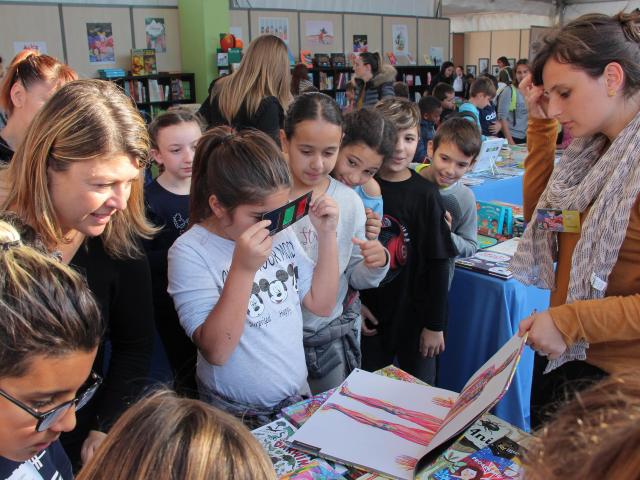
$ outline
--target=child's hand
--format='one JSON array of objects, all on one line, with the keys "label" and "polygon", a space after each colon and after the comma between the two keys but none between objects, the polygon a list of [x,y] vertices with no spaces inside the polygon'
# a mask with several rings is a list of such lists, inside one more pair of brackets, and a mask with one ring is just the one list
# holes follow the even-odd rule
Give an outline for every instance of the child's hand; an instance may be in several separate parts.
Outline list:
[{"label": "child's hand", "polygon": [[365,226],[365,235],[367,239],[372,240],[377,240],[381,230],[382,224],[381,220],[378,214],[374,213],[370,208],[366,208],[365,211],[367,219]]},{"label": "child's hand", "polygon": [[352,242],[360,247],[361,253],[364,258],[364,264],[369,268],[376,268],[385,266],[387,262],[387,257],[386,250],[378,240],[368,240],[366,241],[353,237]]},{"label": "child's hand", "polygon": [[567,349],[567,345],[562,334],[556,326],[548,310],[540,313],[535,313],[520,322],[519,329],[519,336],[523,336],[527,332],[529,332],[527,343],[533,350],[537,351],[540,355],[547,356],[551,359],[557,358]]},{"label": "child's hand", "polygon": [[374,326],[378,326],[379,322],[371,312],[365,305],[361,305],[361,318],[362,316],[361,329],[363,336],[372,336],[377,335],[378,332],[376,328],[368,328],[367,323]]},{"label": "child's hand", "polygon": [[250,227],[237,238],[232,261],[232,265],[254,273],[266,260],[271,253],[272,245],[272,240],[266,227],[270,224],[270,220],[263,220]]},{"label": "child's hand", "polygon": [[489,131],[493,136],[497,136],[497,134],[501,131],[502,127],[502,124],[499,122],[494,122],[489,125]]},{"label": "child's hand", "polygon": [[322,195],[312,200],[309,213],[311,223],[318,233],[334,233],[336,232],[339,215],[339,210],[335,201],[330,197],[326,195]]},{"label": "child's hand", "polygon": [[452,217],[450,212],[449,211],[445,211],[445,221],[447,224],[450,230],[452,229]]},{"label": "child's hand", "polygon": [[421,333],[420,342],[420,351],[423,357],[428,357],[430,358],[438,355],[445,350],[445,345],[443,333],[442,331],[433,331],[423,328]]}]

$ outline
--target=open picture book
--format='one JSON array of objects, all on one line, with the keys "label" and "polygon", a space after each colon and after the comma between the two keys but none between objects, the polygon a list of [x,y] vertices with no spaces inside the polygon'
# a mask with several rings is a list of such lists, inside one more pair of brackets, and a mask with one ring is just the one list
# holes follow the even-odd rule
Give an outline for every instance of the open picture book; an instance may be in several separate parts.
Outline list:
[{"label": "open picture book", "polygon": [[515,336],[511,339],[472,376],[459,394],[450,391],[413,383],[404,382],[356,369],[313,415],[288,439],[291,447],[325,458],[397,479],[412,479],[416,468],[429,453],[458,435],[500,400],[509,387],[527,337]]}]

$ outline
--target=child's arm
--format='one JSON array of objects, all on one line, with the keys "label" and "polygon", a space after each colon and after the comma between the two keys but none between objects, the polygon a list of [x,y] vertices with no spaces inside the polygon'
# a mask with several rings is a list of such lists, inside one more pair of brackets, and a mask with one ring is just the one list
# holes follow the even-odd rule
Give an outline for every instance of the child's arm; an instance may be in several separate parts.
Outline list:
[{"label": "child's arm", "polygon": [[451,232],[451,237],[458,252],[458,257],[465,258],[474,255],[478,248],[477,233],[477,213],[474,193],[465,186],[462,186],[462,193],[459,198],[460,207],[462,211],[455,230]]},{"label": "child's arm", "polygon": [[369,240],[376,240],[378,237],[382,226],[383,208],[383,202],[381,189],[377,181],[373,178],[363,185],[363,189],[366,195],[372,199],[378,200],[372,208],[366,208],[365,211],[367,219],[366,222],[366,238]]},{"label": "child's arm", "polygon": [[264,263],[271,251],[272,243],[267,228],[269,221],[261,221],[248,228],[236,241],[231,267],[218,301],[208,315],[204,323],[195,330],[192,336],[194,342],[207,362],[213,365],[224,365],[228,360],[237,346],[243,333],[249,300],[255,275],[258,268]]},{"label": "child's arm", "polygon": [[325,194],[313,199],[309,213],[311,222],[317,233],[318,239],[318,252],[316,264],[314,270],[310,289],[303,299],[303,305],[311,312],[319,316],[329,316],[336,304],[336,298],[338,293],[339,275],[337,240],[336,232],[339,214],[336,202]]}]

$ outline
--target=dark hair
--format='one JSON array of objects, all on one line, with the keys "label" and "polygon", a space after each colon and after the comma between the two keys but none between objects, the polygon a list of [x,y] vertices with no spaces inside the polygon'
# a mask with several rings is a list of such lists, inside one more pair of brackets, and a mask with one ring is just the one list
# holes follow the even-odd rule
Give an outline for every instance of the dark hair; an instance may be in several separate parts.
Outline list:
[{"label": "dark hair", "polygon": [[291,139],[295,132],[295,126],[304,121],[320,119],[337,126],[343,127],[343,120],[341,110],[335,101],[328,95],[317,92],[310,92],[297,96],[288,109],[284,124],[284,131],[287,139]]},{"label": "dark hair", "polygon": [[419,108],[422,116],[433,112],[437,110],[442,108],[442,104],[440,100],[434,96],[424,95],[417,104]]},{"label": "dark hair", "polygon": [[483,77],[485,77],[491,80],[493,84],[495,89],[497,90],[498,86],[498,82],[497,78],[493,75],[489,73],[483,73],[485,74],[481,74],[478,78]]},{"label": "dark hair", "polygon": [[497,63],[501,63],[505,65],[505,66],[509,66],[510,64],[508,58],[504,56],[502,56],[497,59]]},{"label": "dark hair", "polygon": [[308,79],[308,71],[307,67],[303,64],[297,64],[294,68],[291,75],[291,92],[293,95],[297,95],[300,93],[299,89],[301,80]]},{"label": "dark hair", "polygon": [[250,129],[234,132],[230,127],[222,126],[210,130],[203,135],[198,143],[194,158],[190,200],[189,221],[190,225],[203,221],[212,214],[208,199],[215,194],[220,203],[230,212],[242,204],[258,203],[271,193],[281,188],[290,188],[291,180],[287,164],[280,150],[272,139],[261,131]]},{"label": "dark hair", "polygon": [[410,93],[408,85],[405,82],[397,81],[393,84],[394,95],[398,97],[406,98],[410,98]]},{"label": "dark hair", "polygon": [[433,96],[437,98],[438,100],[442,101],[446,99],[447,94],[451,93],[455,93],[454,89],[453,89],[452,85],[442,82],[440,82],[434,87],[433,92]]},{"label": "dark hair", "polygon": [[371,71],[372,75],[378,74],[380,67],[381,63],[381,58],[379,52],[362,52],[358,54],[361,59],[364,65],[371,65]]},{"label": "dark hair", "polygon": [[520,65],[529,65],[528,59],[526,58],[520,58],[516,63],[516,68]]},{"label": "dark hair", "polygon": [[473,158],[471,163],[474,163],[481,149],[482,141],[479,130],[476,124],[461,116],[450,117],[439,126],[433,139],[433,150],[435,153],[441,144],[448,143],[455,145],[465,156]]},{"label": "dark hair", "polygon": [[200,116],[182,108],[178,108],[163,113],[155,118],[148,127],[151,148],[157,149],[158,147],[157,141],[160,130],[164,128],[185,123],[196,123],[201,131],[203,128],[203,124]]},{"label": "dark hair", "polygon": [[545,64],[552,58],[561,63],[570,64],[574,67],[580,69],[593,78],[601,76],[606,66],[613,61],[620,64],[625,74],[624,92],[625,96],[632,96],[640,87],[640,12],[634,11],[630,13],[621,12],[613,16],[598,14],[588,14],[580,17],[545,37],[532,63],[533,81],[535,85],[543,85],[542,75]]},{"label": "dark hair", "polygon": [[481,76],[474,81],[471,85],[470,90],[470,97],[474,97],[479,94],[484,93],[489,97],[493,97],[496,93],[496,89],[492,80],[485,76]]},{"label": "dark hair", "polygon": [[397,134],[396,129],[392,122],[384,117],[381,113],[371,108],[364,108],[351,112],[345,116],[344,131],[341,148],[354,144],[363,144],[383,156],[383,163],[390,159],[393,153],[397,139]]},{"label": "dark hair", "polygon": [[444,76],[446,71],[449,67],[454,67],[455,69],[455,65],[450,61],[445,61],[441,66],[440,71],[440,75],[443,76]]},{"label": "dark hair", "polygon": [[[35,233],[14,214],[4,214],[0,218],[0,319],[0,377],[20,377],[26,373],[34,356],[58,357],[76,351],[91,352],[99,343],[104,330],[100,312],[84,278],[70,267],[47,254],[41,249],[44,245],[27,246],[26,242],[30,237],[35,239]],[[27,235],[20,234],[27,230]]]},{"label": "dark hair", "polygon": [[498,81],[505,84],[509,85],[513,82],[514,72],[513,74],[513,69],[509,66],[508,66],[503,69],[500,70],[498,77]]}]

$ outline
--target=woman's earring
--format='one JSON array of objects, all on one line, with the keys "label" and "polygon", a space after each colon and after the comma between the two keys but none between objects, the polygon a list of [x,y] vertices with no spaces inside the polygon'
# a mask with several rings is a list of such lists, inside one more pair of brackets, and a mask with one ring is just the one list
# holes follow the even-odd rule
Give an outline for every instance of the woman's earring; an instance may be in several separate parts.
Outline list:
[{"label": "woman's earring", "polygon": [[615,97],[617,92],[614,90],[609,90],[608,92],[608,96],[611,97]]}]

